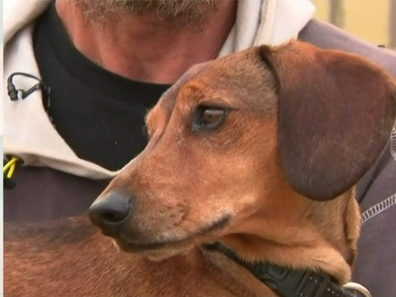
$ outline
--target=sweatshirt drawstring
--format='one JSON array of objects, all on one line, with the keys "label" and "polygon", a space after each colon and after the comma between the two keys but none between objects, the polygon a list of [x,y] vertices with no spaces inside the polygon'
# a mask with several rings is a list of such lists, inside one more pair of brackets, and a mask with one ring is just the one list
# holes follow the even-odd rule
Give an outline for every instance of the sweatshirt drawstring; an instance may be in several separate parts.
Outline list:
[{"label": "sweatshirt drawstring", "polygon": [[[14,72],[8,77],[7,82],[7,89],[10,100],[14,102],[20,100],[24,100],[37,90],[41,90],[43,98],[44,109],[48,116],[52,124],[53,122],[52,118],[50,114],[50,88],[44,84],[40,78],[35,76],[28,73],[20,72]],[[12,157],[3,167],[3,185],[4,189],[13,189],[16,185],[15,181],[12,178],[18,161],[24,162],[22,160],[16,157]],[[15,76],[20,76],[35,80],[38,82],[27,90],[20,89],[16,87],[13,80]]]},{"label": "sweatshirt drawstring", "polygon": [[16,185],[14,179],[13,181],[12,177],[15,171],[16,165],[19,159],[16,157],[12,157],[3,167],[3,185],[4,189],[13,189],[15,186]]}]

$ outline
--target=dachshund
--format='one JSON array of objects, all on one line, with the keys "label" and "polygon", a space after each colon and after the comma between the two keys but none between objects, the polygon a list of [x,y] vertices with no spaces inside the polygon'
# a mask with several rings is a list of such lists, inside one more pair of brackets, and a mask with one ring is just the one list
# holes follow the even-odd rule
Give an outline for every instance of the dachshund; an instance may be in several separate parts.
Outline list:
[{"label": "dachshund", "polygon": [[[290,288],[276,276],[308,275],[299,296],[315,296],[307,291],[313,280],[322,289],[347,295],[342,286],[350,280],[352,268],[357,255],[357,242],[360,230],[360,212],[355,196],[355,186],[380,156],[386,145],[396,118],[396,84],[384,70],[359,56],[338,51],[321,49],[307,43],[294,40],[279,46],[258,46],[221,58],[194,66],[167,91],[145,117],[149,143],[142,152],[122,169],[90,207],[86,216],[69,218],[38,224],[5,224],[4,260],[4,285],[6,297],[123,296],[194,296],[198,297],[257,296],[297,296],[295,288]],[[262,278],[258,272],[263,267],[267,267]]]}]

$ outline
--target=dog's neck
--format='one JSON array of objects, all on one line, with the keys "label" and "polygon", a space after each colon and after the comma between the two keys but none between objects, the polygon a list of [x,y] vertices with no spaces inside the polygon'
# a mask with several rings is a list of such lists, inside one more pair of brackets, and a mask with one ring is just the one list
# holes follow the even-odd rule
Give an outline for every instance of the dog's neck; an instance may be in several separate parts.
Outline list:
[{"label": "dog's neck", "polygon": [[243,260],[233,251],[220,243],[205,244],[201,247],[207,251],[218,252],[225,256],[248,271],[258,280],[274,291],[274,293],[280,296],[304,296],[308,297],[315,296],[326,297],[330,296],[351,297],[355,296],[354,294],[345,289],[327,274],[319,271],[300,270],[292,268],[287,268],[279,266],[266,262],[247,262]]},{"label": "dog's neck", "polygon": [[356,247],[360,223],[359,209],[354,197],[354,191],[351,191],[332,201],[324,203],[320,202],[309,208],[306,214],[309,222],[295,225],[294,229],[280,231],[276,234],[271,230],[263,230],[269,225],[264,222],[254,222],[255,226],[262,230],[253,235],[240,234],[230,235],[220,239],[221,243],[232,250],[243,260],[248,262],[265,261],[275,264],[281,267],[313,271],[320,271],[334,278],[340,285],[349,281],[351,276],[351,267],[354,261]]}]

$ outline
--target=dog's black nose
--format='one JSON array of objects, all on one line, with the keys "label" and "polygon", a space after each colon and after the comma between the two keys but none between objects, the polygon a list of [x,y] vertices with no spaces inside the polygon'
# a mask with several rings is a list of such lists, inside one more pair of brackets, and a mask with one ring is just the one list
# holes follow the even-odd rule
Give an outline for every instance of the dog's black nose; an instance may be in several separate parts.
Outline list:
[{"label": "dog's black nose", "polygon": [[88,213],[90,220],[96,225],[101,228],[111,228],[121,224],[125,221],[131,212],[131,204],[132,200],[130,195],[120,192],[116,191],[112,191],[107,194],[102,200],[95,202],[89,207]]}]

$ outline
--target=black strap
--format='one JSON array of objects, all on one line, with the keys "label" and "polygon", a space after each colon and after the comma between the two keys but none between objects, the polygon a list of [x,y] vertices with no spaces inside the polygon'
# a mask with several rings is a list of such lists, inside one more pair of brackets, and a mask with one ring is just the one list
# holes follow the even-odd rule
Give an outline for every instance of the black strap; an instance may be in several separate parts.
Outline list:
[{"label": "black strap", "polygon": [[283,268],[273,264],[261,262],[255,263],[248,263],[242,260],[230,249],[219,243],[215,243],[202,246],[206,249],[220,252],[224,254],[228,257],[247,269],[257,278],[264,283],[280,296],[285,297],[356,297],[354,293],[345,290],[334,282],[329,275],[321,273],[309,271],[302,271]]}]

